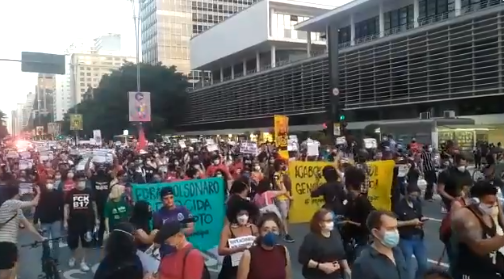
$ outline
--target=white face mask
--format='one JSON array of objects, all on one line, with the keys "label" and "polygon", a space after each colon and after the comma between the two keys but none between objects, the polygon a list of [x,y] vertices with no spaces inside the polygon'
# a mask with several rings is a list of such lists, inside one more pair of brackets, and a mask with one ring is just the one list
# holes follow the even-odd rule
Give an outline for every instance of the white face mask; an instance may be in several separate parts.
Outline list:
[{"label": "white face mask", "polygon": [[46,183],[46,187],[49,191],[50,190],[54,189],[54,184],[50,183],[48,183],[47,185]]},{"label": "white face mask", "polygon": [[432,152],[433,150],[432,146],[431,148],[430,146],[428,149],[429,152]]},{"label": "white face mask", "polygon": [[216,174],[216,177],[222,177],[224,175],[220,174]]},{"label": "white face mask", "polygon": [[212,162],[216,165],[218,165],[220,162],[220,160],[215,160]]},{"label": "white face mask", "polygon": [[241,215],[237,217],[237,220],[239,224],[246,224],[248,222],[249,216],[247,215]]},{"label": "white face mask", "polygon": [[81,190],[85,188],[86,186],[86,181],[79,181],[77,184],[77,188]]},{"label": "white face mask", "polygon": [[260,166],[256,166],[254,168],[256,171],[260,171],[261,170]]},{"label": "white face mask", "polygon": [[466,166],[460,166],[456,168],[461,172],[464,172],[466,170]]},{"label": "white face mask", "polygon": [[325,230],[330,231],[332,231],[334,228],[334,222],[328,222],[326,223],[325,224]]},{"label": "white face mask", "polygon": [[70,179],[72,179],[74,176],[74,174],[72,173],[68,173],[67,177]]}]

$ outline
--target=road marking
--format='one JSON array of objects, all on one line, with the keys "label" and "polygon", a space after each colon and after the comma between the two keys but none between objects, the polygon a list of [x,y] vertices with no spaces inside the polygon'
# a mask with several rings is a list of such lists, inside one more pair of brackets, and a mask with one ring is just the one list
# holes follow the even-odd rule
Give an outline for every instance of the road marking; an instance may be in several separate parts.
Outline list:
[{"label": "road marking", "polygon": [[[449,264],[442,262],[440,262],[439,265],[446,268],[449,268]],[[438,261],[430,259],[428,259],[426,260],[430,263],[436,264],[437,266],[438,262]]]},{"label": "road marking", "polygon": [[426,216],[425,217],[432,221],[438,222],[442,222],[442,219],[434,218]]}]

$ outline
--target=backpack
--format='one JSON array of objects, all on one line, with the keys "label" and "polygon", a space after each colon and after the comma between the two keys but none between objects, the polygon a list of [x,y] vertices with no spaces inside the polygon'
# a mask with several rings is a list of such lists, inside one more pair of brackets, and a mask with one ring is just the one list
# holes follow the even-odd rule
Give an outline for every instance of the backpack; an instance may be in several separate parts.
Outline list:
[{"label": "backpack", "polygon": [[[209,271],[205,263],[204,265],[201,277],[199,278],[193,278],[196,279],[211,279],[211,276]],[[188,254],[193,250],[198,250],[194,248],[191,248],[186,251],[183,259],[183,263],[182,278],[185,278],[185,273],[184,275],[185,268],[185,264]]]},{"label": "backpack", "polygon": [[[441,224],[439,230],[439,238],[444,244],[448,243],[452,233],[451,224],[451,216],[450,212],[447,212],[444,218],[442,219]],[[464,199],[460,198],[455,199],[460,202],[465,206],[466,205]]]}]

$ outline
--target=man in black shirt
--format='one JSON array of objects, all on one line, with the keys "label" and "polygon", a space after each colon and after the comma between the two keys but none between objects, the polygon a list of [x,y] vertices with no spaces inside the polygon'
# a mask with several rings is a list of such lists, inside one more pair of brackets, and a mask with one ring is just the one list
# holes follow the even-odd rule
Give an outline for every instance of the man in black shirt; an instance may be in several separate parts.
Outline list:
[{"label": "man in black shirt", "polygon": [[[424,240],[423,222],[427,220],[422,213],[422,207],[420,202],[417,201],[420,194],[419,186],[411,184],[406,188],[406,195],[398,204],[395,209],[398,221],[398,227],[400,238],[399,246],[404,254],[407,266],[411,274],[413,274],[416,268],[415,279],[421,279],[428,267],[427,262],[427,255]],[[417,263],[416,267],[412,265],[413,254],[415,256]]]},{"label": "man in black shirt", "polygon": [[105,204],[108,198],[110,191],[110,183],[113,179],[108,171],[108,167],[104,164],[96,164],[95,167],[96,171],[93,171],[89,166],[91,162],[92,158],[90,158],[86,166],[87,177],[88,177],[91,183],[91,189],[95,198],[96,203],[98,212],[97,218],[99,219],[99,226],[98,237],[96,245],[99,247],[103,247],[103,238],[105,230],[105,221],[104,212]]},{"label": "man in black shirt", "polygon": [[[95,227],[100,221],[95,218],[98,216],[97,207],[93,191],[86,187],[86,182],[85,177],[79,177],[76,184],[75,188],[69,191],[65,196],[64,217],[64,225],[68,232],[67,243],[68,241],[68,246],[72,252],[72,256],[69,261],[69,266],[72,267],[76,264],[76,250],[79,245],[79,239],[82,248],[89,248],[91,240],[90,237],[91,232],[93,232]],[[85,249],[83,249],[80,267],[85,272],[90,270],[85,261]]]},{"label": "man in black shirt", "polygon": [[465,158],[460,154],[454,154],[454,165],[448,168],[441,173],[438,178],[438,192],[441,196],[445,206],[448,211],[449,211],[451,207],[451,203],[456,197],[460,196],[463,187],[469,187],[474,183],[470,174],[467,170],[467,162]]},{"label": "man in black shirt", "polygon": [[344,215],[346,220],[342,230],[342,236],[347,248],[351,240],[354,239],[357,246],[353,251],[351,250],[347,251],[349,254],[348,259],[351,263],[354,257],[358,257],[363,248],[367,246],[369,232],[366,226],[366,220],[368,216],[374,209],[367,197],[361,191],[361,186],[364,184],[366,176],[362,170],[355,167],[349,167],[345,172],[345,185],[348,192],[346,202],[343,200],[344,208]]},{"label": "man in black shirt", "polygon": [[327,166],[322,169],[322,174],[326,182],[312,191],[310,196],[314,198],[322,196],[325,202],[323,207],[333,212],[336,216],[344,214],[343,201],[347,198],[342,183],[338,182],[339,176],[337,170],[332,166]]}]

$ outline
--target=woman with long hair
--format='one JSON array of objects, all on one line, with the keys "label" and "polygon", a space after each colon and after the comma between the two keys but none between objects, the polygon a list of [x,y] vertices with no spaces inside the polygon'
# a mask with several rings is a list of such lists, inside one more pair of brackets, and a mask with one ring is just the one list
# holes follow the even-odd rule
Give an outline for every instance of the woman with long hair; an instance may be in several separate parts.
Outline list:
[{"label": "woman with long hair", "polygon": [[134,206],[132,211],[132,215],[130,219],[130,223],[134,226],[135,230],[134,235],[138,250],[143,251],[147,250],[153,243],[154,237],[157,231],[158,230],[152,230],[151,226],[152,214],[152,209],[148,202],[141,200],[136,202]]},{"label": "woman with long hair", "polygon": [[110,234],[105,246],[105,256],[99,265],[94,276],[94,279],[142,279],[144,274],[143,268],[140,259],[137,255],[137,248],[135,243],[134,228],[130,223],[118,223]]}]

